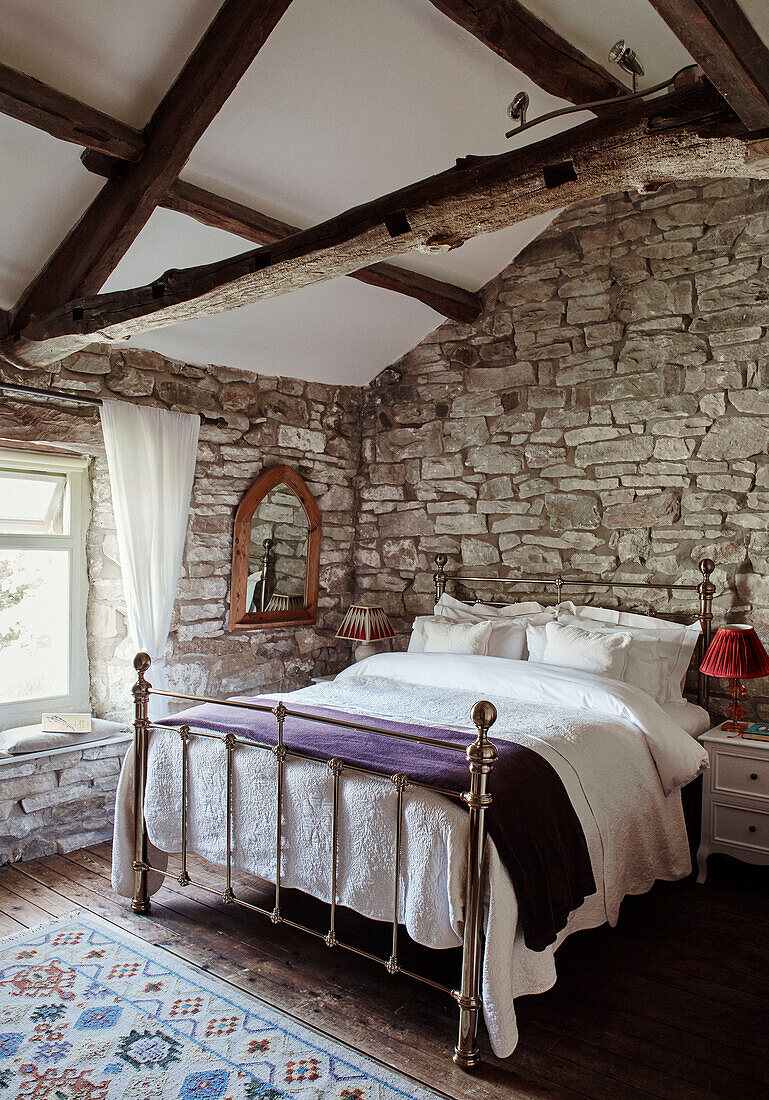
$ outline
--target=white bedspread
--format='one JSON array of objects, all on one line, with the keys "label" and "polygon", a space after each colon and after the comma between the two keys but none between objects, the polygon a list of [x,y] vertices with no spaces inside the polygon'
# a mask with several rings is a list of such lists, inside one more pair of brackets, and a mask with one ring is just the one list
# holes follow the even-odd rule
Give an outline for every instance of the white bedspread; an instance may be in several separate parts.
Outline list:
[{"label": "white bedspread", "polygon": [[[707,753],[644,692],[629,685],[545,665],[489,657],[400,653],[376,655],[347,669],[334,680],[283,696],[288,703],[311,703],[378,717],[399,718],[437,727],[474,730],[469,711],[478,698],[492,699],[499,714],[490,736],[518,741],[540,752],[557,771],[582,823],[598,888],[571,917],[555,944],[538,953],[526,948],[518,926],[515,892],[492,841],[487,845],[488,885],[483,983],[484,1016],[495,1054],[509,1056],[517,1043],[514,997],[547,990],[556,980],[554,950],[570,932],[616,921],[623,896],[648,890],[655,879],[675,879],[690,873],[690,857],[678,790],[707,765]],[[412,938],[430,947],[453,947],[461,942],[467,813],[452,800],[414,787],[405,791],[400,916]],[[341,783],[338,901],[374,919],[392,920],[395,790],[389,780],[347,775]],[[330,887],[332,778],[326,765],[289,759],[285,771],[282,882],[328,901]],[[275,875],[275,761],[270,753],[246,747],[235,752],[233,866],[273,882]],[[190,743],[188,847],[216,864],[224,863],[224,747],[219,743],[198,737]],[[177,735],[154,730],[150,741],[146,817],[154,863],[180,848],[181,749]],[[131,894],[133,759],[128,754],[118,790],[113,871],[114,888],[125,897]],[[159,888],[160,876],[150,876],[150,890]]]}]

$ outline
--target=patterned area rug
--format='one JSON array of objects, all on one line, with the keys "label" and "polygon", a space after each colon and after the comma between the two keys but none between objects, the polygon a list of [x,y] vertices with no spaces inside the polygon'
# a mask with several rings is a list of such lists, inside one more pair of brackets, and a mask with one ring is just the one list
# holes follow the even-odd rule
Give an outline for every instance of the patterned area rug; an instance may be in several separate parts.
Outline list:
[{"label": "patterned area rug", "polygon": [[284,1100],[435,1100],[440,1096],[327,1036],[306,1027],[259,1000],[86,912],[76,914],[0,942],[0,1099],[43,1100]]}]

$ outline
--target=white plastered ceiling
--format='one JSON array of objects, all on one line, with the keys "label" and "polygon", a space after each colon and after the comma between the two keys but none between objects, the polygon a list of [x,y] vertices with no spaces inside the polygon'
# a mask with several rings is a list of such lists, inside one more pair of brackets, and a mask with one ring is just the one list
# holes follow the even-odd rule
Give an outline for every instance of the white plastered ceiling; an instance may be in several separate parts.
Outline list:
[{"label": "white plastered ceiling", "polygon": [[[295,0],[231,97],[193,151],[182,178],[303,227],[451,166],[458,157],[508,150],[506,106],[522,88],[531,95],[530,118],[562,104],[438,12],[428,0]],[[193,363],[217,363],[268,374],[348,384],[364,383],[435,328],[443,318],[415,300],[343,277],[230,313],[144,334],[132,342]],[[4,0],[0,5],[0,59],[137,127],[144,124],[216,12],[219,0]],[[0,115],[0,306],[8,309],[103,184],[79,163],[80,149]],[[646,0],[531,0],[530,8],[603,65],[612,42],[623,36],[637,49],[652,84],[691,60]],[[109,291],[148,283],[165,270],[216,260],[250,248],[243,240],[168,211],[157,210],[104,287]],[[440,257],[411,253],[395,262],[475,291],[485,284],[549,223],[548,215],[472,241]],[[742,0],[758,29],[769,31],[765,0]],[[566,124],[555,123],[525,135],[534,141]]]}]

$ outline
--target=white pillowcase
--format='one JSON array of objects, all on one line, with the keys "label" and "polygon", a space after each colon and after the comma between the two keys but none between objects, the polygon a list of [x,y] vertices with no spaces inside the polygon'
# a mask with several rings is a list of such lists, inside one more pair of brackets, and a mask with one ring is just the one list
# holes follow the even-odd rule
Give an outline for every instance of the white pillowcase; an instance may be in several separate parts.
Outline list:
[{"label": "white pillowcase", "polygon": [[631,632],[601,633],[555,622],[551,622],[545,625],[546,642],[542,656],[542,663],[609,677],[615,680],[622,680],[628,649],[632,640]]},{"label": "white pillowcase", "polygon": [[526,625],[528,621],[551,621],[555,613],[551,608],[545,611],[539,603],[532,601],[498,607],[481,604],[470,605],[444,594],[436,605],[434,616],[417,616],[414,621],[407,652],[425,652],[426,648],[425,624],[436,620],[453,623],[489,623],[491,628],[485,655],[519,660],[526,658]]},{"label": "white pillowcase", "polygon": [[[632,628],[631,632],[632,642],[627,651],[625,670],[622,679],[627,683],[640,688],[662,706],[668,701],[669,689],[669,670],[667,662],[663,659],[662,642],[657,633]],[[559,613],[558,622],[564,625],[576,626],[606,635],[624,631],[619,627],[572,615]]]},{"label": "white pillowcase", "polygon": [[455,621],[477,621],[501,618],[515,618],[543,613],[544,607],[536,601],[526,601],[498,606],[480,603],[468,604],[444,593],[435,605],[435,615],[455,617]]},{"label": "white pillowcase", "polygon": [[593,624],[601,623],[606,629],[610,623],[616,628],[629,627],[635,637],[657,638],[659,642],[658,653],[661,669],[662,684],[654,697],[660,704],[685,702],[683,692],[686,676],[702,629],[700,621],[687,625],[663,620],[656,617],[585,605],[573,608],[573,613],[580,623],[590,629],[594,628]]},{"label": "white pillowcase", "polygon": [[455,623],[443,620],[439,617],[429,617],[424,624],[425,647],[423,652],[483,655],[487,653],[487,646],[492,627],[491,622],[465,623]]}]

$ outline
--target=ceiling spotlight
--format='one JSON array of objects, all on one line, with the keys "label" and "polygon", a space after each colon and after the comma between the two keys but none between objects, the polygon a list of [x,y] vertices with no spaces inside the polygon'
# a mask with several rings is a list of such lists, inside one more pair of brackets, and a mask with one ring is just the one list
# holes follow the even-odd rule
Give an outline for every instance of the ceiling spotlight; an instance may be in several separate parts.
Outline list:
[{"label": "ceiling spotlight", "polygon": [[633,91],[637,91],[637,78],[644,75],[644,69],[636,53],[631,48],[626,45],[624,40],[620,39],[613,46],[608,56],[609,61],[616,64],[632,77]]},{"label": "ceiling spotlight", "polygon": [[530,96],[524,91],[520,91],[514,98],[508,107],[508,114],[511,119],[518,122],[522,126],[526,123],[526,116],[530,101]]}]

